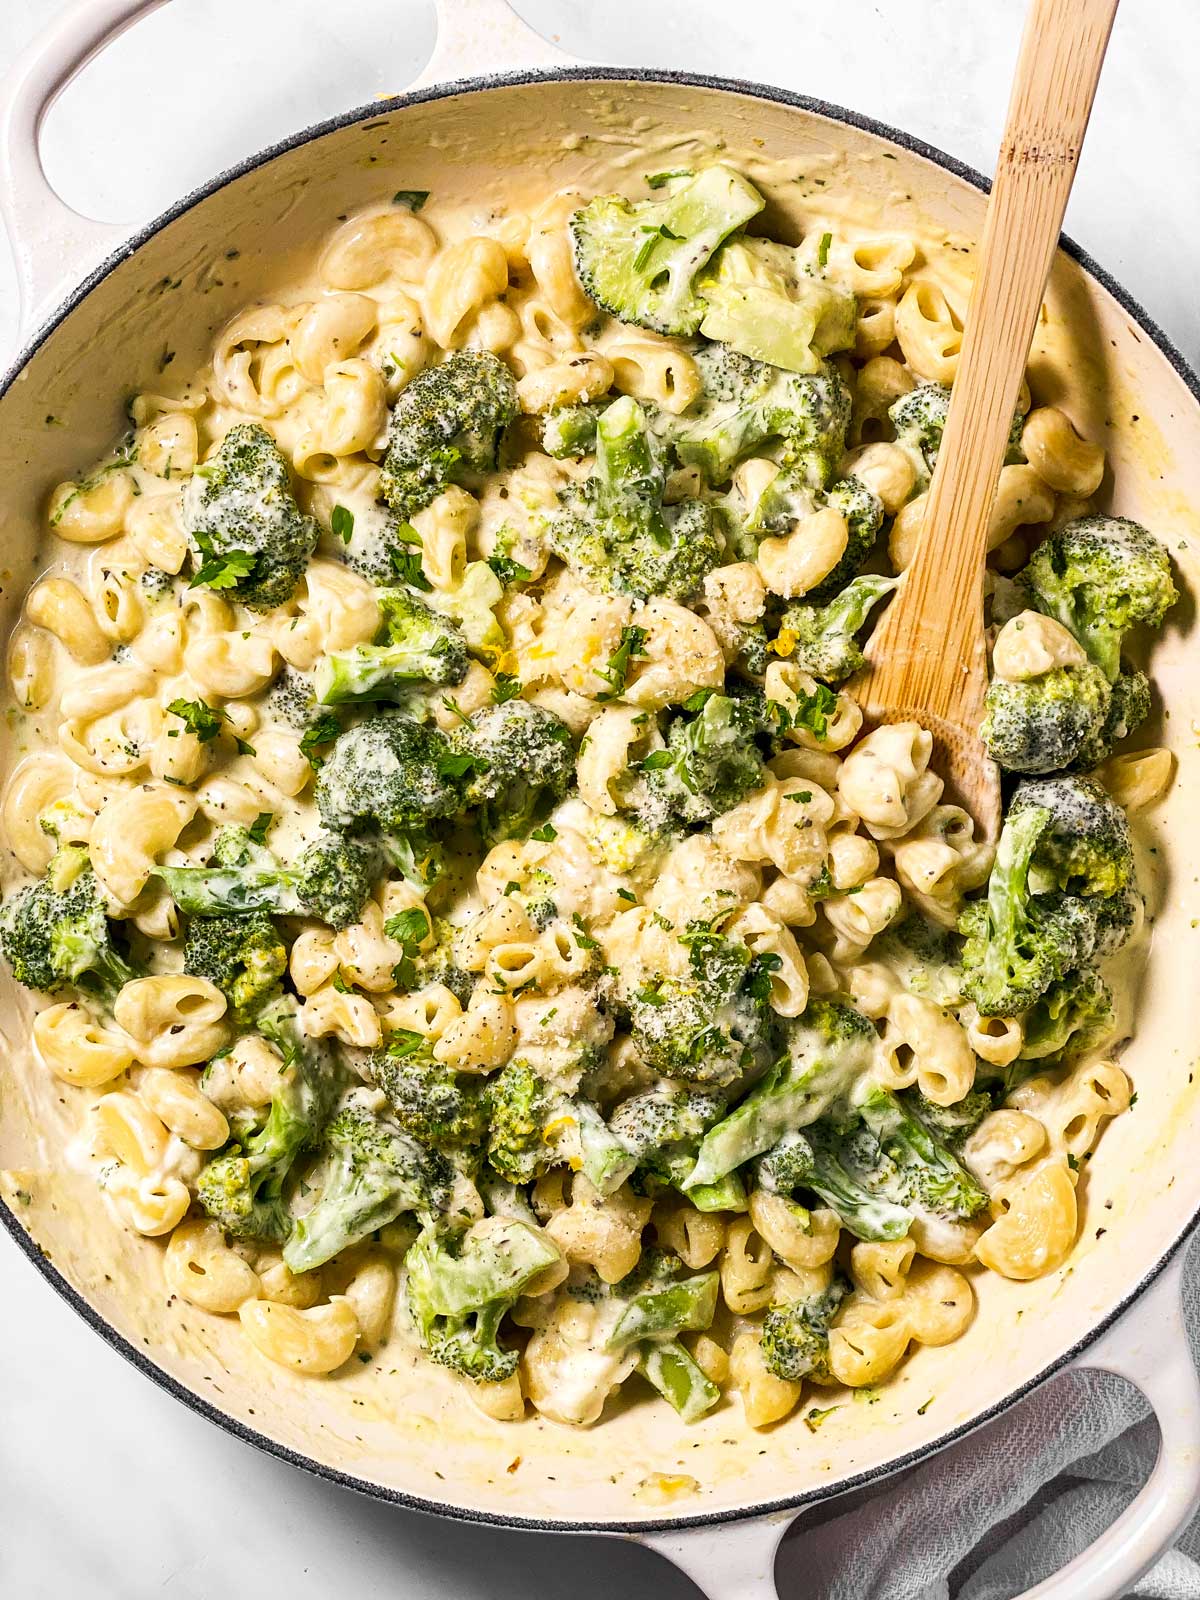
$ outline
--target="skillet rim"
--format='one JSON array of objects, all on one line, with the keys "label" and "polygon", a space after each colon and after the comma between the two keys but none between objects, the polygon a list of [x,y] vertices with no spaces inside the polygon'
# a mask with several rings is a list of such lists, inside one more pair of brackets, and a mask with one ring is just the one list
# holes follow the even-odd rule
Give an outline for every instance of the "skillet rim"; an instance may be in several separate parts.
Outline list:
[{"label": "skillet rim", "polygon": [[[429,1515],[518,1531],[634,1536],[737,1523],[804,1509],[889,1478],[928,1459],[1002,1415],[1070,1365],[1119,1321],[1200,1230],[1200,1207],[1188,1218],[1171,1244],[1099,1323],[1038,1373],[983,1412],[881,1466],[862,1470],[841,1482],[731,1510],[701,1512],[669,1518],[606,1521],[521,1517],[456,1505],[396,1490],[320,1462],[250,1427],[185,1386],[117,1331],[63,1275],[0,1195],[0,1223],[41,1276],[102,1340],[170,1396],[240,1441],[323,1480],[373,1499]],[[320,121],[241,160],[190,191],[107,255],[63,300],[30,337],[0,380],[1,402],[44,343],[93,291],[161,230],[233,182],[304,145],[358,123],[381,120],[407,107],[462,95],[538,83],[603,81],[671,84],[739,95],[805,111],[874,135],[951,173],[986,195],[992,182],[976,169],[914,135],[834,103],[748,80],[668,69],[580,66],[478,75],[400,93]],[[1165,332],[1105,268],[1064,233],[1059,247],[1107,292],[1159,350],[1199,406],[1200,378]]]}]

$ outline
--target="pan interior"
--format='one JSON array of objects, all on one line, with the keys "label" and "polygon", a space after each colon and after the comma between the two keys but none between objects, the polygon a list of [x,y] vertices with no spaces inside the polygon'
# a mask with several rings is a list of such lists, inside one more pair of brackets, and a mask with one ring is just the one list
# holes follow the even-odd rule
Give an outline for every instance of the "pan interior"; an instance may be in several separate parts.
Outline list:
[{"label": "pan interior", "polygon": [[[464,1400],[453,1379],[395,1346],[368,1367],[336,1380],[294,1378],[259,1359],[232,1323],[168,1298],[155,1244],[118,1229],[87,1179],[62,1170],[59,1153],[77,1125],[71,1091],[32,1070],[26,1058],[28,1002],[11,992],[4,1009],[0,1101],[0,1193],[45,1259],[141,1359],[254,1435],[372,1490],[465,1513],[597,1526],[713,1515],[820,1495],[922,1450],[998,1406],[1082,1342],[1150,1273],[1200,1208],[1192,1054],[1197,1009],[1193,951],[1200,922],[1200,890],[1186,866],[1200,781],[1198,676],[1188,661],[1188,601],[1155,652],[1154,678],[1163,702],[1146,742],[1166,737],[1179,761],[1173,792],[1140,828],[1144,867],[1152,870],[1153,946],[1137,987],[1137,1035],[1122,1059],[1139,1093],[1136,1108],[1109,1128],[1081,1185],[1081,1243],[1064,1271],[1026,1286],[985,1275],[975,1327],[955,1346],[918,1352],[868,1404],[838,1395],[818,1432],[801,1415],[762,1435],[746,1428],[733,1404],[686,1429],[666,1407],[633,1397],[611,1408],[602,1427],[581,1433],[533,1417],[518,1425],[491,1422]],[[380,109],[276,155],[172,217],[50,332],[1,401],[0,464],[5,492],[5,625],[38,569],[38,512],[50,487],[97,456],[122,429],[125,397],[204,363],[218,327],[246,303],[290,291],[310,273],[314,245],[344,216],[402,190],[427,189],[462,206],[482,227],[496,207],[520,208],[567,184],[592,192],[639,186],[643,174],[718,157],[740,165],[769,196],[766,231],[793,238],[817,221],[919,237],[929,271],[964,310],[984,199],[967,180],[871,131],[755,94],[688,82],[570,77],[454,93]],[[1110,509],[1148,523],[1167,541],[1190,587],[1200,494],[1200,407],[1145,329],[1072,259],[1059,255],[1035,345],[1030,377],[1037,401],[1063,405],[1083,434],[1104,444],[1113,473]]]}]

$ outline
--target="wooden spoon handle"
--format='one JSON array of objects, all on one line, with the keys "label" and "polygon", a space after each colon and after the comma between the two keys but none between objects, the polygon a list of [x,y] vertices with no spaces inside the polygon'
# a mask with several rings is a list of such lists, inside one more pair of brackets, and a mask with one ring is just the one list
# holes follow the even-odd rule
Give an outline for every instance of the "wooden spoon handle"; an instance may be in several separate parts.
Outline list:
[{"label": "wooden spoon handle", "polygon": [[924,531],[902,589],[884,617],[871,645],[871,660],[903,659],[908,665],[908,702],[952,718],[978,716],[977,691],[971,682],[982,639],[980,610],[990,511],[1041,302],[1051,267],[1118,0],[1032,0],[1026,23],[970,300],[953,394],[924,517]]}]

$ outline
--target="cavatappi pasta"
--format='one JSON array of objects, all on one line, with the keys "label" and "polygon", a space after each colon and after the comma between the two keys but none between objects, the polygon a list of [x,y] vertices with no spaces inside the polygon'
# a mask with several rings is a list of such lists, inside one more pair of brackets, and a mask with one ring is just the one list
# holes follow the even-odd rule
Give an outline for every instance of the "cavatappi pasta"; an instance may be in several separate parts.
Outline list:
[{"label": "cavatappi pasta", "polygon": [[[17,976],[38,993],[33,1064],[78,1105],[85,1158],[123,1226],[160,1242],[166,1290],[212,1316],[237,1317],[257,1355],[305,1374],[328,1375],[398,1338],[450,1370],[489,1417],[590,1424],[635,1374],[692,1422],[733,1396],[756,1428],[788,1416],[809,1387],[878,1385],[917,1347],[956,1340],[971,1324],[978,1273],[1025,1279],[1061,1268],[1077,1237],[1085,1160],[1132,1090],[1115,1059],[1105,966],[1141,917],[1124,814],[1152,804],[1171,780],[1167,751],[1112,752],[1147,713],[1149,685],[1120,655],[1125,622],[1157,623],[1173,595],[1164,554],[1143,529],[1091,512],[1106,462],[1063,412],[1025,393],[992,513],[994,672],[987,737],[1019,783],[997,857],[930,767],[931,737],[913,722],[869,729],[849,692],[870,612],[895,589],[916,545],[961,343],[961,315],[910,239],[808,225],[794,248],[745,233],[763,198],[737,171],[655,176],[641,202],[565,192],[473,225],[400,194],[314,242],[315,280],[297,295],[247,307],[216,338],[209,366],[175,391],[137,395],[128,438],[46,496],[47,558],[8,649],[16,754],[2,802],[10,866],[0,942]],[[1119,606],[1116,553],[1138,566],[1142,609]]]}]

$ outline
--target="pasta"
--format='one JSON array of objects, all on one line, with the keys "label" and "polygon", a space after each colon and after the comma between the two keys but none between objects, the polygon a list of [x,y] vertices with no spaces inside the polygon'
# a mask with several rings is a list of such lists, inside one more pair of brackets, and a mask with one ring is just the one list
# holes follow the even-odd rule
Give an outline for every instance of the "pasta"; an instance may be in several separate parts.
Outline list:
[{"label": "pasta", "polygon": [[[812,1387],[883,1383],[914,1347],[964,1335],[984,1270],[1022,1281],[1065,1266],[1086,1204],[1085,1161],[1134,1092],[1114,1050],[1107,964],[1141,926],[1126,822],[1170,785],[1169,751],[1115,749],[1150,699],[1100,598],[1056,591],[1061,541],[1110,542],[1138,567],[1140,621],[1159,622],[1174,592],[1151,534],[1092,510],[1106,458],[1045,395],[1023,394],[990,520],[993,704],[1068,686],[1039,723],[998,851],[942,789],[930,733],[909,719],[867,730],[852,692],[867,593],[882,603],[915,551],[963,338],[958,305],[912,238],[805,217],[794,248],[743,229],[762,199],[741,174],[719,167],[655,178],[667,206],[695,183],[746,214],[719,237],[687,238],[574,189],[461,215],[414,192],[337,222],[305,288],[243,309],[215,334],[209,364],[172,393],[160,378],[129,403],[133,432],[41,502],[49,551],[7,649],[15,760],[0,809],[9,857],[0,949],[37,1000],[33,1066],[80,1117],[86,1158],[117,1223],[157,1243],[167,1294],[203,1317],[232,1317],[263,1358],[298,1373],[325,1377],[398,1341],[442,1367],[488,1418],[590,1424],[635,1373],[691,1421],[733,1394],[752,1428],[789,1417]],[[1091,719],[1070,760],[1040,763],[1041,740],[1084,714]],[[1058,917],[1060,943],[1038,964],[1027,945]],[[1016,925],[1028,942],[992,959]]]}]

